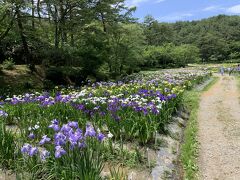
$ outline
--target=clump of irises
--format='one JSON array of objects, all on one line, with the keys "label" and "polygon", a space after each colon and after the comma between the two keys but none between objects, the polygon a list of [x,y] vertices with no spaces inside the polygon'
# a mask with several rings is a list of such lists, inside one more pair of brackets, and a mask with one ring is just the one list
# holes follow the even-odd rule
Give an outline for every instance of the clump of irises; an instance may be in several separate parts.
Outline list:
[{"label": "clump of irises", "polygon": [[[99,179],[103,166],[103,162],[104,162],[102,154],[103,154],[104,141],[106,137],[99,129],[96,130],[93,125],[89,123],[82,130],[79,126],[78,122],[74,121],[69,121],[68,123],[60,125],[60,120],[54,119],[48,127],[50,131],[48,134],[42,135],[40,139],[38,139],[39,135],[35,134],[32,132],[28,135],[29,143],[24,143],[21,149],[21,152],[23,156],[25,164],[25,170],[34,174],[34,176],[38,176],[42,177],[43,173],[47,178],[60,179],[90,179],[95,178]],[[46,168],[40,168],[35,172],[31,172],[32,171],[31,167],[35,167],[36,166],[42,167],[46,166]]]},{"label": "clump of irises", "polygon": [[[75,149],[79,149],[79,151],[84,148],[87,148],[87,141],[89,138],[97,140],[98,142],[102,142],[106,137],[103,133],[101,133],[99,129],[96,131],[92,124],[87,124],[84,132],[80,127],[79,129],[78,122],[74,121],[71,121],[66,124],[60,125],[59,121],[57,119],[53,119],[48,127],[54,131],[54,134],[51,138],[47,135],[43,135],[40,141],[36,142],[35,141],[35,146],[32,145],[28,143],[26,143],[22,146],[21,151],[23,154],[32,157],[38,154],[42,161],[51,156],[51,153],[43,146],[50,146],[54,147],[54,157],[56,158],[60,158],[65,155],[70,151]],[[35,135],[32,131],[28,136],[29,139],[33,140],[35,139]]]}]

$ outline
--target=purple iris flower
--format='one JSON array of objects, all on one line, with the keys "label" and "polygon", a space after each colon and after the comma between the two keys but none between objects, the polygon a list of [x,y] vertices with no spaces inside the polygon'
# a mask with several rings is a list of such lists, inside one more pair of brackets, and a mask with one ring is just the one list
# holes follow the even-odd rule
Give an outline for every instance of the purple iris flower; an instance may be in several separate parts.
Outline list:
[{"label": "purple iris flower", "polygon": [[66,143],[67,137],[61,132],[57,132],[59,133],[56,133],[54,137],[55,143],[55,145],[62,146],[60,145],[65,145]]},{"label": "purple iris flower", "polygon": [[61,93],[59,91],[56,95],[55,100],[56,102],[60,102],[62,99]]},{"label": "purple iris flower", "polygon": [[70,133],[68,132],[72,130],[72,129],[68,124],[64,124],[61,129],[61,131],[67,134]]},{"label": "purple iris flower", "polygon": [[84,142],[79,142],[78,145],[79,148],[85,148],[86,147],[86,143]]},{"label": "purple iris flower", "polygon": [[167,99],[171,100],[172,99],[176,98],[177,97],[176,94],[172,94],[168,96]]},{"label": "purple iris flower", "polygon": [[0,117],[7,117],[8,115],[5,111],[1,110],[0,111]]},{"label": "purple iris flower", "polygon": [[160,113],[159,112],[157,108],[156,107],[152,107],[151,110],[152,113],[156,115]]},{"label": "purple iris flower", "polygon": [[81,129],[79,128],[77,128],[75,132],[75,134],[79,136],[80,137],[82,137],[83,133]]},{"label": "purple iris flower", "polygon": [[32,139],[36,138],[35,137],[34,133],[31,132],[28,137],[28,138]]},{"label": "purple iris flower", "polygon": [[77,105],[77,109],[82,110],[86,109],[84,108],[86,107],[82,104],[78,104],[80,105]]},{"label": "purple iris flower", "polygon": [[15,105],[19,103],[21,102],[16,98],[12,98],[11,102],[14,106]]},{"label": "purple iris flower", "polygon": [[97,137],[100,142],[101,142],[105,139],[105,135],[100,132],[101,133],[98,133]]},{"label": "purple iris flower", "polygon": [[78,128],[78,122],[74,121],[72,121],[68,123],[68,126],[75,128]]},{"label": "purple iris flower", "polygon": [[51,141],[51,139],[46,136],[48,135],[44,135],[39,143],[41,145],[45,144],[46,143]]},{"label": "purple iris flower", "polygon": [[42,161],[45,161],[47,157],[48,158],[50,156],[50,152],[44,149],[44,150],[40,152],[40,157]]},{"label": "purple iris flower", "polygon": [[25,143],[21,149],[21,152],[27,154],[30,150],[32,147],[30,144],[26,143]]},{"label": "purple iris flower", "polygon": [[31,156],[31,157],[37,154],[38,152],[38,151],[37,147],[32,147],[29,152],[29,156]]},{"label": "purple iris flower", "polygon": [[93,126],[88,124],[86,127],[85,137],[89,136],[92,137],[96,136],[96,132],[93,127]]},{"label": "purple iris flower", "polygon": [[101,111],[99,113],[100,116],[105,116],[107,114],[105,112]]},{"label": "purple iris flower", "polygon": [[53,123],[47,127],[54,129],[52,130],[56,131],[59,131],[60,130],[59,123],[57,119],[53,119],[55,120],[51,121]]},{"label": "purple iris flower", "polygon": [[77,131],[76,132],[71,134],[70,136],[69,134],[69,141],[71,145],[72,149],[73,148],[79,143],[77,142],[83,139],[82,134],[81,132]]},{"label": "purple iris flower", "polygon": [[55,149],[55,158],[60,158],[67,153],[61,146],[56,146]]}]

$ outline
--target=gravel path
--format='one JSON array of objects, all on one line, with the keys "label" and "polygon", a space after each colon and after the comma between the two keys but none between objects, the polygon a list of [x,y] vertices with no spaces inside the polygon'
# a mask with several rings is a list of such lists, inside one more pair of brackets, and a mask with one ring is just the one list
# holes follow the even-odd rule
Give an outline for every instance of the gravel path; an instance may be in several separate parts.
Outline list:
[{"label": "gravel path", "polygon": [[239,90],[237,86],[237,81],[235,77],[231,76],[221,76],[217,83],[207,91],[208,92],[203,93],[200,105],[198,120],[199,120],[199,137],[200,147],[199,162],[200,174],[199,178],[206,180],[240,180],[240,108],[239,99],[240,95]]}]

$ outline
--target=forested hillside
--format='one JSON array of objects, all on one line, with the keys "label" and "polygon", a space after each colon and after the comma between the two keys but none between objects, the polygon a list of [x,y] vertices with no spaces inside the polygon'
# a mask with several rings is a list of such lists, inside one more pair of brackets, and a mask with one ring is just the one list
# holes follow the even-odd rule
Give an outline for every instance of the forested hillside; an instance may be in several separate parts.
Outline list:
[{"label": "forested hillside", "polygon": [[240,56],[240,17],[236,16],[229,16],[221,15],[200,21],[167,23],[162,23],[149,16],[145,18],[144,22],[140,23],[133,15],[135,8],[130,8],[124,5],[124,0],[94,0],[88,1],[80,0],[30,0],[24,1],[0,0],[0,62],[20,64],[28,64],[30,69],[33,71],[36,64],[42,64],[47,70],[46,74],[51,80],[57,75],[58,79],[64,73],[58,67],[62,66],[77,67],[67,76],[73,76],[70,80],[79,79],[85,80],[90,75],[98,78],[96,80],[104,80],[139,71],[141,68],[154,67],[184,67],[187,63],[200,62],[220,62],[226,60],[238,60]]},{"label": "forested hillside", "polygon": [[[167,43],[171,43],[179,46],[183,44],[187,44],[195,46],[199,49],[200,57],[203,62],[217,62],[225,60],[230,60],[239,59],[240,55],[240,17],[238,16],[233,16],[219,15],[219,16],[206,19],[200,21],[184,22],[178,22],[170,24],[164,23],[160,23],[155,20],[150,16],[146,17],[144,24],[146,28],[146,34],[149,45],[162,46]],[[197,51],[197,49],[194,50]]]}]

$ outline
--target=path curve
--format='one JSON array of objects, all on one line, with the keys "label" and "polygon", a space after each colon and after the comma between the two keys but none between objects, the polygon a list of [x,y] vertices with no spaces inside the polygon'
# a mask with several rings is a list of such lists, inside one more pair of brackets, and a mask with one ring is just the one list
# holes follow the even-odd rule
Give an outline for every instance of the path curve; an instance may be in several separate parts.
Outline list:
[{"label": "path curve", "polygon": [[237,81],[235,77],[225,75],[227,76],[221,76],[216,84],[207,91],[202,94],[199,111],[198,117],[199,125],[199,130],[198,139],[200,143],[199,160],[200,175],[200,179],[207,180],[240,180],[240,106],[239,102],[240,98],[240,92],[237,85]]}]

